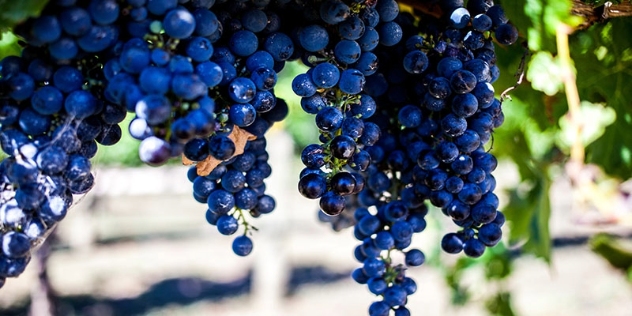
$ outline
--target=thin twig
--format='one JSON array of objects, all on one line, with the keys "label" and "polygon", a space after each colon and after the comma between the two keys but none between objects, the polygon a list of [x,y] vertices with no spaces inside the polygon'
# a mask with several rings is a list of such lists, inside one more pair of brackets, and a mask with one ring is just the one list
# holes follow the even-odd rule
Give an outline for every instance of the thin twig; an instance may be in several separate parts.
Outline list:
[{"label": "thin twig", "polygon": [[517,88],[523,81],[525,76],[526,70],[526,65],[531,53],[525,41],[523,44],[524,49],[524,53],[522,57],[517,71],[515,75],[518,78],[516,84],[506,89],[501,93],[500,98],[500,102],[503,103],[505,99],[511,100],[511,97],[507,94],[511,91]]}]

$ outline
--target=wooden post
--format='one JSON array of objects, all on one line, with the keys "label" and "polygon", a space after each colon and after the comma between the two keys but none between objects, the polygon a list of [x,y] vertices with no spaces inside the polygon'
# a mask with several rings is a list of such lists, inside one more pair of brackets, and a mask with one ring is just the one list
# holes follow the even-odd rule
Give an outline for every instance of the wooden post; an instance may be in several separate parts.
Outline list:
[{"label": "wooden post", "polygon": [[255,244],[253,253],[255,260],[253,270],[252,293],[251,299],[253,306],[257,306],[258,313],[262,315],[278,315],[283,305],[283,299],[287,291],[287,286],[290,278],[291,264],[288,259],[285,242],[289,234],[288,228],[291,224],[285,214],[291,211],[288,199],[283,199],[284,193],[296,188],[292,184],[296,183],[291,171],[293,152],[292,154],[293,143],[290,137],[285,131],[271,131],[268,138],[267,147],[270,156],[269,161],[273,171],[272,177],[266,180],[266,186],[270,195],[275,197],[276,203],[276,208],[272,215],[274,219],[269,221],[262,217],[258,221],[265,226],[255,233],[254,240]]}]

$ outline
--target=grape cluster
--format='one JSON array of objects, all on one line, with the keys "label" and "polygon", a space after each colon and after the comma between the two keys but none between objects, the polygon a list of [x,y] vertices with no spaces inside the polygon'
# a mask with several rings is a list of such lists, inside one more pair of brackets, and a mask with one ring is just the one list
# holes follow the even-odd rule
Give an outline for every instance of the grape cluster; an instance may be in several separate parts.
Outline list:
[{"label": "grape cluster", "polygon": [[61,61],[53,52],[53,44],[42,39],[51,39],[51,27],[37,27],[44,21],[54,20],[55,16],[43,16],[32,22],[31,36],[42,40],[33,44],[42,45],[48,50],[33,46],[27,46],[20,57],[10,56],[0,61],[0,144],[3,151],[9,156],[0,162],[0,232],[2,247],[0,254],[0,287],[7,277],[16,277],[21,274],[29,262],[32,249],[39,245],[60,220],[65,217],[75,195],[87,193],[94,184],[90,160],[97,152],[97,144],[110,145],[117,143],[121,136],[121,129],[118,124],[127,116],[125,109],[109,102],[102,97],[104,77],[100,60],[94,56],[85,55],[81,58]]},{"label": "grape cluster", "polygon": [[[244,226],[243,235],[234,239],[234,253],[243,256],[249,254],[253,244],[247,235],[255,228],[248,223],[246,214],[256,217],[272,212],[276,201],[266,194],[264,181],[271,173],[265,146],[264,135],[271,125],[286,118],[288,105],[274,94],[277,76],[285,61],[292,57],[294,44],[286,34],[279,31],[280,24],[269,23],[272,16],[264,11],[266,5],[258,2],[204,1],[128,1],[130,15],[121,23],[126,24],[129,33],[117,54],[106,63],[105,72],[110,78],[104,95],[136,115],[130,126],[130,134],[141,141],[139,152],[141,160],[152,165],[159,165],[171,158],[182,154],[188,161],[200,164],[210,160],[219,163],[209,174],[200,173],[198,168],[192,168],[188,178],[193,182],[194,199],[208,205],[207,220],[225,235],[233,235],[240,226]],[[254,138],[241,149],[232,134],[243,130]],[[145,14],[133,14],[140,10]]]},{"label": "grape cluster", "polygon": [[406,276],[406,268],[424,264],[424,252],[411,247],[413,234],[424,231],[430,204],[442,210],[461,230],[446,234],[440,245],[447,252],[477,257],[500,240],[504,219],[494,192],[496,160],[487,150],[493,131],[503,123],[502,107],[491,84],[499,77],[494,40],[502,45],[515,43],[519,34],[492,0],[440,0],[433,16],[417,10],[402,11],[394,0],[51,0],[39,18],[30,19],[14,30],[26,43],[21,57],[8,57],[0,62],[0,139],[3,151],[9,155],[0,165],[0,232],[3,238],[0,259],[0,285],[8,276],[17,276],[28,263],[30,251],[65,214],[72,201],[72,195],[86,193],[94,183],[89,159],[96,154],[97,144],[114,145],[122,135],[119,124],[128,112],[135,116],[128,126],[131,135],[140,141],[139,155],[142,161],[156,167],[177,156],[192,165],[187,176],[192,183],[194,200],[207,205],[206,220],[224,235],[235,235],[243,225],[243,233],[233,240],[233,252],[243,257],[253,250],[251,219],[274,211],[276,201],[266,193],[265,179],[271,175],[265,132],[288,115],[288,105],[274,94],[278,74],[287,62],[301,60],[310,70],[293,78],[292,89],[300,98],[303,111],[315,115],[315,124],[320,132],[319,142],[305,147],[300,155],[304,166],[297,183],[300,194],[320,202],[319,218],[338,231],[351,226],[359,242],[354,255],[362,265],[351,275],[358,283],[367,284],[369,291],[383,298],[370,306],[369,315],[409,315],[406,298],[417,290],[415,281]]},{"label": "grape cluster", "polygon": [[[209,224],[216,226],[219,232],[224,235],[232,235],[236,233],[240,226],[244,227],[243,234],[235,238],[233,242],[233,250],[236,255],[243,256],[249,255],[253,248],[252,240],[248,236],[248,232],[257,229],[247,221],[247,214],[254,218],[272,212],[276,206],[276,202],[271,196],[267,195],[264,180],[271,175],[272,170],[268,162],[268,154],[266,150],[266,137],[261,137],[247,143],[244,153],[228,160],[219,165],[207,176],[198,176],[196,167],[191,167],[189,171],[189,180],[193,182],[193,195],[198,202],[207,204],[206,218]],[[276,105],[281,109],[281,105]]]},{"label": "grape cluster", "polygon": [[375,8],[358,3],[351,7],[340,1],[325,1],[320,4],[318,23],[302,25],[298,32],[299,43],[304,50],[303,58],[311,68],[307,73],[298,75],[293,81],[292,88],[297,95],[302,97],[301,106],[307,113],[316,114],[315,122],[320,132],[321,144],[313,144],[306,147],[301,154],[302,161],[306,167],[303,171],[298,185],[299,191],[306,197],[312,199],[319,198],[322,211],[329,215],[339,215],[345,207],[345,196],[356,194],[362,191],[365,185],[365,178],[359,173],[353,171],[365,171],[370,163],[370,155],[362,149],[366,146],[371,146],[380,138],[380,129],[376,124],[366,121],[375,113],[376,105],[370,94],[362,93],[366,82],[366,76],[374,75],[378,65],[378,58],[373,52],[378,45],[391,46],[398,42],[402,35],[401,27],[394,20],[398,12],[398,4],[394,1],[383,1]]},{"label": "grape cluster", "polygon": [[[370,292],[383,298],[369,307],[369,315],[408,315],[405,298],[416,291],[416,284],[404,274],[407,268],[421,265],[426,260],[422,251],[410,247],[413,235],[426,229],[427,202],[440,210],[462,229],[445,235],[441,242],[443,251],[454,254],[462,251],[470,257],[478,257],[501,240],[504,217],[498,210],[498,197],[493,193],[496,183],[492,174],[498,163],[486,148],[494,131],[504,120],[500,103],[491,84],[499,77],[493,38],[500,44],[511,44],[517,40],[518,33],[505,17],[502,9],[491,1],[471,0],[465,8],[463,1],[442,1],[438,3],[442,13],[439,17],[419,12],[399,12],[395,1],[353,3],[344,11],[345,3],[338,1],[322,1],[319,11],[319,25],[303,25],[298,32],[299,42],[307,52],[302,59],[310,68],[306,74],[297,76],[292,87],[301,98],[303,111],[316,115],[315,122],[320,131],[322,143],[307,146],[300,155],[305,167],[297,188],[307,198],[320,198],[320,218],[337,230],[353,225],[355,237],[362,243],[354,250],[355,258],[363,265],[351,274],[358,283],[367,284]],[[352,93],[343,89],[345,84],[340,73],[357,70],[364,78],[361,87]],[[330,43],[324,42],[312,52],[308,48],[323,38],[335,39]],[[403,262],[395,260],[397,251],[402,254]],[[332,19],[333,11],[339,20]]]},{"label": "grape cluster", "polygon": [[121,31],[119,21],[121,10],[119,3],[115,0],[73,1],[63,0],[53,0],[46,7],[38,18],[30,19],[15,28],[15,34],[22,37],[31,47],[42,47],[53,62],[61,64],[71,63],[76,60],[102,53],[114,47],[118,40]]}]

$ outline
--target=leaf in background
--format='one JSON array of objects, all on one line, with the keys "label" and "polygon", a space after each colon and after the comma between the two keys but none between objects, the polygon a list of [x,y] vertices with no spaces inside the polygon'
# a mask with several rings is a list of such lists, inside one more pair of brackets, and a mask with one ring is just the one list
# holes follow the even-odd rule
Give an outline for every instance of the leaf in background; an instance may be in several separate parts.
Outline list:
[{"label": "leaf in background", "polygon": [[613,109],[617,114],[617,120],[611,125],[607,127],[604,134],[587,148],[587,161],[602,166],[607,173],[625,179],[629,178],[632,174],[632,109],[632,40],[630,30],[632,26],[632,18],[618,18],[612,20],[607,24],[597,25],[573,37],[571,44],[571,54],[575,61],[577,72],[577,82],[581,99],[593,102],[603,102]]},{"label": "leaf in background", "polygon": [[11,29],[16,25],[30,17],[37,17],[49,0],[0,0],[0,31],[4,32]]},{"label": "leaf in background", "polygon": [[294,63],[288,63],[280,74],[275,89],[275,94],[286,101],[289,107],[289,113],[287,118],[283,122],[283,128],[289,132],[293,139],[299,153],[305,147],[310,144],[318,142],[319,132],[314,122],[314,116],[303,111],[300,104],[301,97],[298,96],[293,92],[291,83],[294,77],[299,74],[306,72],[308,68],[301,63],[296,62]]},{"label": "leaf in background", "polygon": [[543,1],[539,0],[527,0],[527,4],[523,7],[526,15],[531,21],[531,26],[526,30],[529,41],[529,48],[533,51],[537,51],[545,49],[544,45],[552,42],[547,40],[547,35],[542,26],[543,23],[544,5]]},{"label": "leaf in background", "polygon": [[630,245],[626,245],[607,234],[601,233],[592,237],[589,242],[591,250],[595,252],[604,258],[614,267],[622,270],[625,272],[629,271],[632,267],[632,248]]},{"label": "leaf in background", "polygon": [[[503,103],[503,109],[505,112],[505,123],[496,132],[501,135],[507,129],[506,125],[511,124],[510,121],[516,119],[520,125],[527,118],[535,124],[540,131],[548,131],[557,129],[557,123],[560,117],[564,115],[567,111],[567,107],[565,99],[554,96],[548,96],[540,91],[536,90],[531,86],[531,82],[524,80],[515,90],[510,91],[511,100],[508,100]],[[501,71],[501,75],[498,81],[493,84],[499,94],[507,88],[514,85],[517,81],[517,77],[512,75],[518,71],[520,62],[523,58],[531,58],[535,55],[525,56],[525,48],[514,45],[511,47],[500,47],[496,49],[497,59],[497,65]],[[508,113],[510,111],[519,111],[515,115]],[[527,59],[528,65],[532,63],[529,59]],[[525,71],[531,71],[528,67]]]},{"label": "leaf in background", "polygon": [[483,264],[485,271],[485,275],[488,280],[501,280],[507,277],[511,274],[512,270],[512,263],[509,251],[503,243],[499,243],[499,244],[491,248],[487,248],[485,253],[483,257]]},{"label": "leaf in background", "polygon": [[531,82],[531,86],[536,90],[541,91],[550,96],[552,96],[563,90],[563,84],[561,74],[562,73],[561,68],[557,60],[549,52],[541,51],[533,54],[526,73],[526,78]]},{"label": "leaf in background", "polygon": [[499,292],[493,297],[487,300],[486,304],[485,304],[488,311],[491,315],[515,316],[515,313],[511,305],[511,293],[506,291]]},{"label": "leaf in background", "polygon": [[[527,24],[527,29],[522,29],[521,32],[526,33],[529,40],[529,48],[533,51],[539,51],[544,50],[553,52],[556,51],[555,46],[555,37],[556,29],[559,23],[563,23],[572,26],[576,26],[580,24],[582,20],[581,18],[571,15],[572,0],[527,0],[525,1],[519,1],[514,5],[505,5],[510,19],[516,18],[521,23],[521,27],[525,26],[524,19],[522,18],[523,14],[530,20],[530,24]],[[522,9],[524,13],[518,12],[518,9]]]},{"label": "leaf in background", "polygon": [[451,290],[451,301],[452,305],[463,306],[469,302],[472,294],[468,290],[467,286],[462,284],[464,272],[474,264],[469,258],[460,257],[457,261],[454,266],[446,267],[444,275],[445,275],[446,281]]},{"label": "leaf in background", "polygon": [[549,227],[549,222],[551,210],[549,196],[551,181],[547,175],[541,172],[547,167],[540,166],[532,172],[540,176],[529,180],[533,181],[532,187],[525,190],[515,189],[510,191],[510,198],[509,203],[504,209],[504,213],[510,224],[510,234],[509,239],[511,244],[519,244],[524,243],[522,249],[524,252],[531,253],[550,262],[551,248],[551,243]]},{"label": "leaf in background", "polygon": [[19,56],[21,52],[22,48],[18,44],[18,38],[10,32],[5,33],[1,34],[0,45],[0,60],[8,56],[14,55],[15,56]]},{"label": "leaf in background", "polygon": [[[578,120],[578,122],[571,122],[569,116],[563,116],[560,120],[559,124],[561,129],[557,138],[559,146],[569,150],[579,136],[582,145],[587,146],[596,140],[604,134],[606,127],[615,122],[616,118],[616,113],[611,107],[605,107],[601,104],[594,104],[583,100],[580,108],[579,115],[572,120]],[[575,124],[580,124],[581,128],[581,133],[577,136]]]},{"label": "leaf in background", "polygon": [[[544,104],[540,103],[527,103],[518,98],[514,98],[510,101],[506,101],[503,105],[503,111],[505,115],[505,123],[494,133],[494,148],[492,152],[499,157],[511,159],[517,165],[522,178],[525,179],[536,177],[532,174],[533,166],[539,161],[549,154],[553,149],[555,142],[555,137],[558,133],[556,125],[548,126],[547,129],[541,129],[541,125],[536,120],[537,116],[531,113],[539,112],[540,120],[544,120]],[[538,95],[542,93],[530,90]]]}]

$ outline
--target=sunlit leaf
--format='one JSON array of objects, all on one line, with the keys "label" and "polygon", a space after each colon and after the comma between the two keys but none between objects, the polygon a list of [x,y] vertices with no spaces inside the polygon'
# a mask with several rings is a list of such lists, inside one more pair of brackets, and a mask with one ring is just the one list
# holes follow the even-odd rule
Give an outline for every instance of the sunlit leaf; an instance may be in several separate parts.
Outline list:
[{"label": "sunlit leaf", "polygon": [[603,167],[607,173],[625,179],[629,178],[632,174],[632,109],[632,90],[629,85],[632,81],[632,59],[624,58],[629,54],[628,50],[632,45],[632,37],[629,32],[632,27],[632,18],[620,18],[611,20],[608,24],[595,26],[584,33],[573,38],[571,50],[577,70],[577,82],[581,99],[593,102],[602,102],[616,111],[617,120],[606,128],[602,136],[587,147],[587,160]]},{"label": "sunlit leaf", "polygon": [[[564,148],[569,149],[578,139],[585,147],[595,141],[604,134],[606,127],[614,123],[616,119],[616,112],[611,108],[585,101],[581,103],[580,110],[575,117],[565,116],[560,119],[560,126],[561,130],[558,138],[558,145]],[[580,127],[579,135],[575,127],[578,123]]]},{"label": "sunlit leaf", "polygon": [[11,29],[14,26],[30,17],[34,17],[38,16],[48,1],[49,0],[0,0],[0,31],[4,32]]}]

